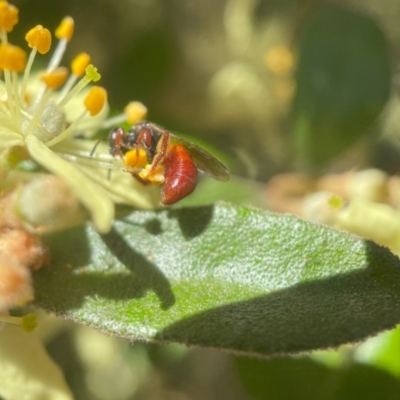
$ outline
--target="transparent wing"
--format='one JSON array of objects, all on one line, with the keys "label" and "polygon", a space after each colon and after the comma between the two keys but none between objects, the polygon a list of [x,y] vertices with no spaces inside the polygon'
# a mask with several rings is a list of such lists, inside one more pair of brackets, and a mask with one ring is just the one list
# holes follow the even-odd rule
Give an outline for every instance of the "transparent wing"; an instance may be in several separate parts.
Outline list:
[{"label": "transparent wing", "polygon": [[186,149],[192,157],[195,163],[198,170],[203,173],[220,181],[228,181],[230,177],[230,173],[228,168],[219,160],[214,156],[207,151],[195,144],[190,141],[183,138],[170,133],[171,142],[180,144],[186,148]]}]

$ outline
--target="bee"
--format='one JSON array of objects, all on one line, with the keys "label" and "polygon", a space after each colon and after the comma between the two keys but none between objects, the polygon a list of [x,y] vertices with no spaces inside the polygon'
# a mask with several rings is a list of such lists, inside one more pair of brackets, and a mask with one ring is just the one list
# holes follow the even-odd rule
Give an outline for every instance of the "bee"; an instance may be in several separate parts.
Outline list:
[{"label": "bee", "polygon": [[109,138],[109,151],[112,156],[119,156],[127,170],[131,172],[134,177],[144,184],[151,184],[162,185],[161,192],[161,202],[166,205],[173,204],[191,194],[194,190],[198,181],[198,171],[218,180],[229,181],[229,170],[222,162],[202,148],[189,141],[177,136],[153,123],[142,121],[133,125],[126,134],[120,126],[111,132]]}]

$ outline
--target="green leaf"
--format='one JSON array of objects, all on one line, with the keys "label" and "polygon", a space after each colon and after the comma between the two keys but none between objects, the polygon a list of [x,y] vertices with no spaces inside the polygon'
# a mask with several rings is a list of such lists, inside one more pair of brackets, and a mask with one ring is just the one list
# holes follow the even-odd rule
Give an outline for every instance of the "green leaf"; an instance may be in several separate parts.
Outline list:
[{"label": "green leaf", "polygon": [[331,7],[316,14],[305,28],[300,42],[299,63],[296,76],[297,90],[293,105],[293,131],[296,155],[301,167],[319,167],[354,143],[361,137],[371,130],[372,125],[379,115],[389,97],[391,81],[390,60],[387,41],[380,27],[369,17],[353,13],[348,10]]},{"label": "green leaf", "polygon": [[344,232],[306,222],[294,216],[269,213],[243,206],[221,204],[212,206],[154,211],[137,211],[115,222],[110,234],[100,235],[89,226],[53,234],[45,239],[51,254],[51,266],[34,273],[36,300],[38,306],[110,334],[133,339],[174,342],[269,355],[323,348],[360,340],[379,331],[392,327],[400,321],[400,262],[387,249]]}]

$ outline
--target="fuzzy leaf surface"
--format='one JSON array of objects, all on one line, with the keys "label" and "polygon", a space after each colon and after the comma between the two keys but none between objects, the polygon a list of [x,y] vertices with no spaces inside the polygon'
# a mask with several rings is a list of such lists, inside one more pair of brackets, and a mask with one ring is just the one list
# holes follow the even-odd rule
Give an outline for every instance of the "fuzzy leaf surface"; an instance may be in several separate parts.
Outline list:
[{"label": "fuzzy leaf surface", "polygon": [[50,235],[45,240],[50,250],[51,266],[34,273],[36,305],[109,334],[131,339],[178,343],[219,348],[250,354],[271,355],[325,348],[359,340],[400,323],[400,261],[386,249],[350,234],[310,223],[289,215],[280,215],[243,206],[223,203],[209,206],[153,211],[135,211],[120,220],[116,220],[110,233],[102,236],[90,227],[80,227]]}]

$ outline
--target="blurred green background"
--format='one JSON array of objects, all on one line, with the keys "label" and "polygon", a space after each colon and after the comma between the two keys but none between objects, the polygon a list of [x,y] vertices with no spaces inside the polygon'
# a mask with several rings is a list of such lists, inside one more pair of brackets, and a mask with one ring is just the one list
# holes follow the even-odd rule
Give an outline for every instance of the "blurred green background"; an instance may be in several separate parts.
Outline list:
[{"label": "blurred green background", "polygon": [[[196,190],[196,197],[186,199],[186,204],[206,203],[219,198],[265,206],[264,184],[277,173],[301,171],[316,175],[330,171],[341,172],[351,168],[378,167],[390,173],[398,172],[400,158],[398,153],[400,112],[398,94],[398,59],[400,55],[400,2],[392,0],[313,1],[275,0],[95,0],[81,1],[23,0],[13,2],[20,10],[20,22],[10,37],[10,41],[25,47],[23,38],[27,30],[39,23],[53,31],[65,15],[71,15],[76,22],[75,34],[67,50],[64,66],[79,52],[87,51],[102,75],[101,85],[107,88],[111,110],[119,111],[131,100],[140,100],[149,108],[149,119],[178,133],[183,133],[207,143],[228,163],[234,175],[232,182],[224,187],[209,181],[202,182],[203,190]],[[40,324],[49,352],[64,370],[67,380],[77,399],[103,400],[154,399],[182,400],[191,399],[273,399],[400,399],[400,336],[396,331],[382,335],[364,344],[335,351],[269,360],[239,358],[216,350],[188,349],[173,345],[131,344],[125,341],[103,336],[91,330],[50,319]]]}]

